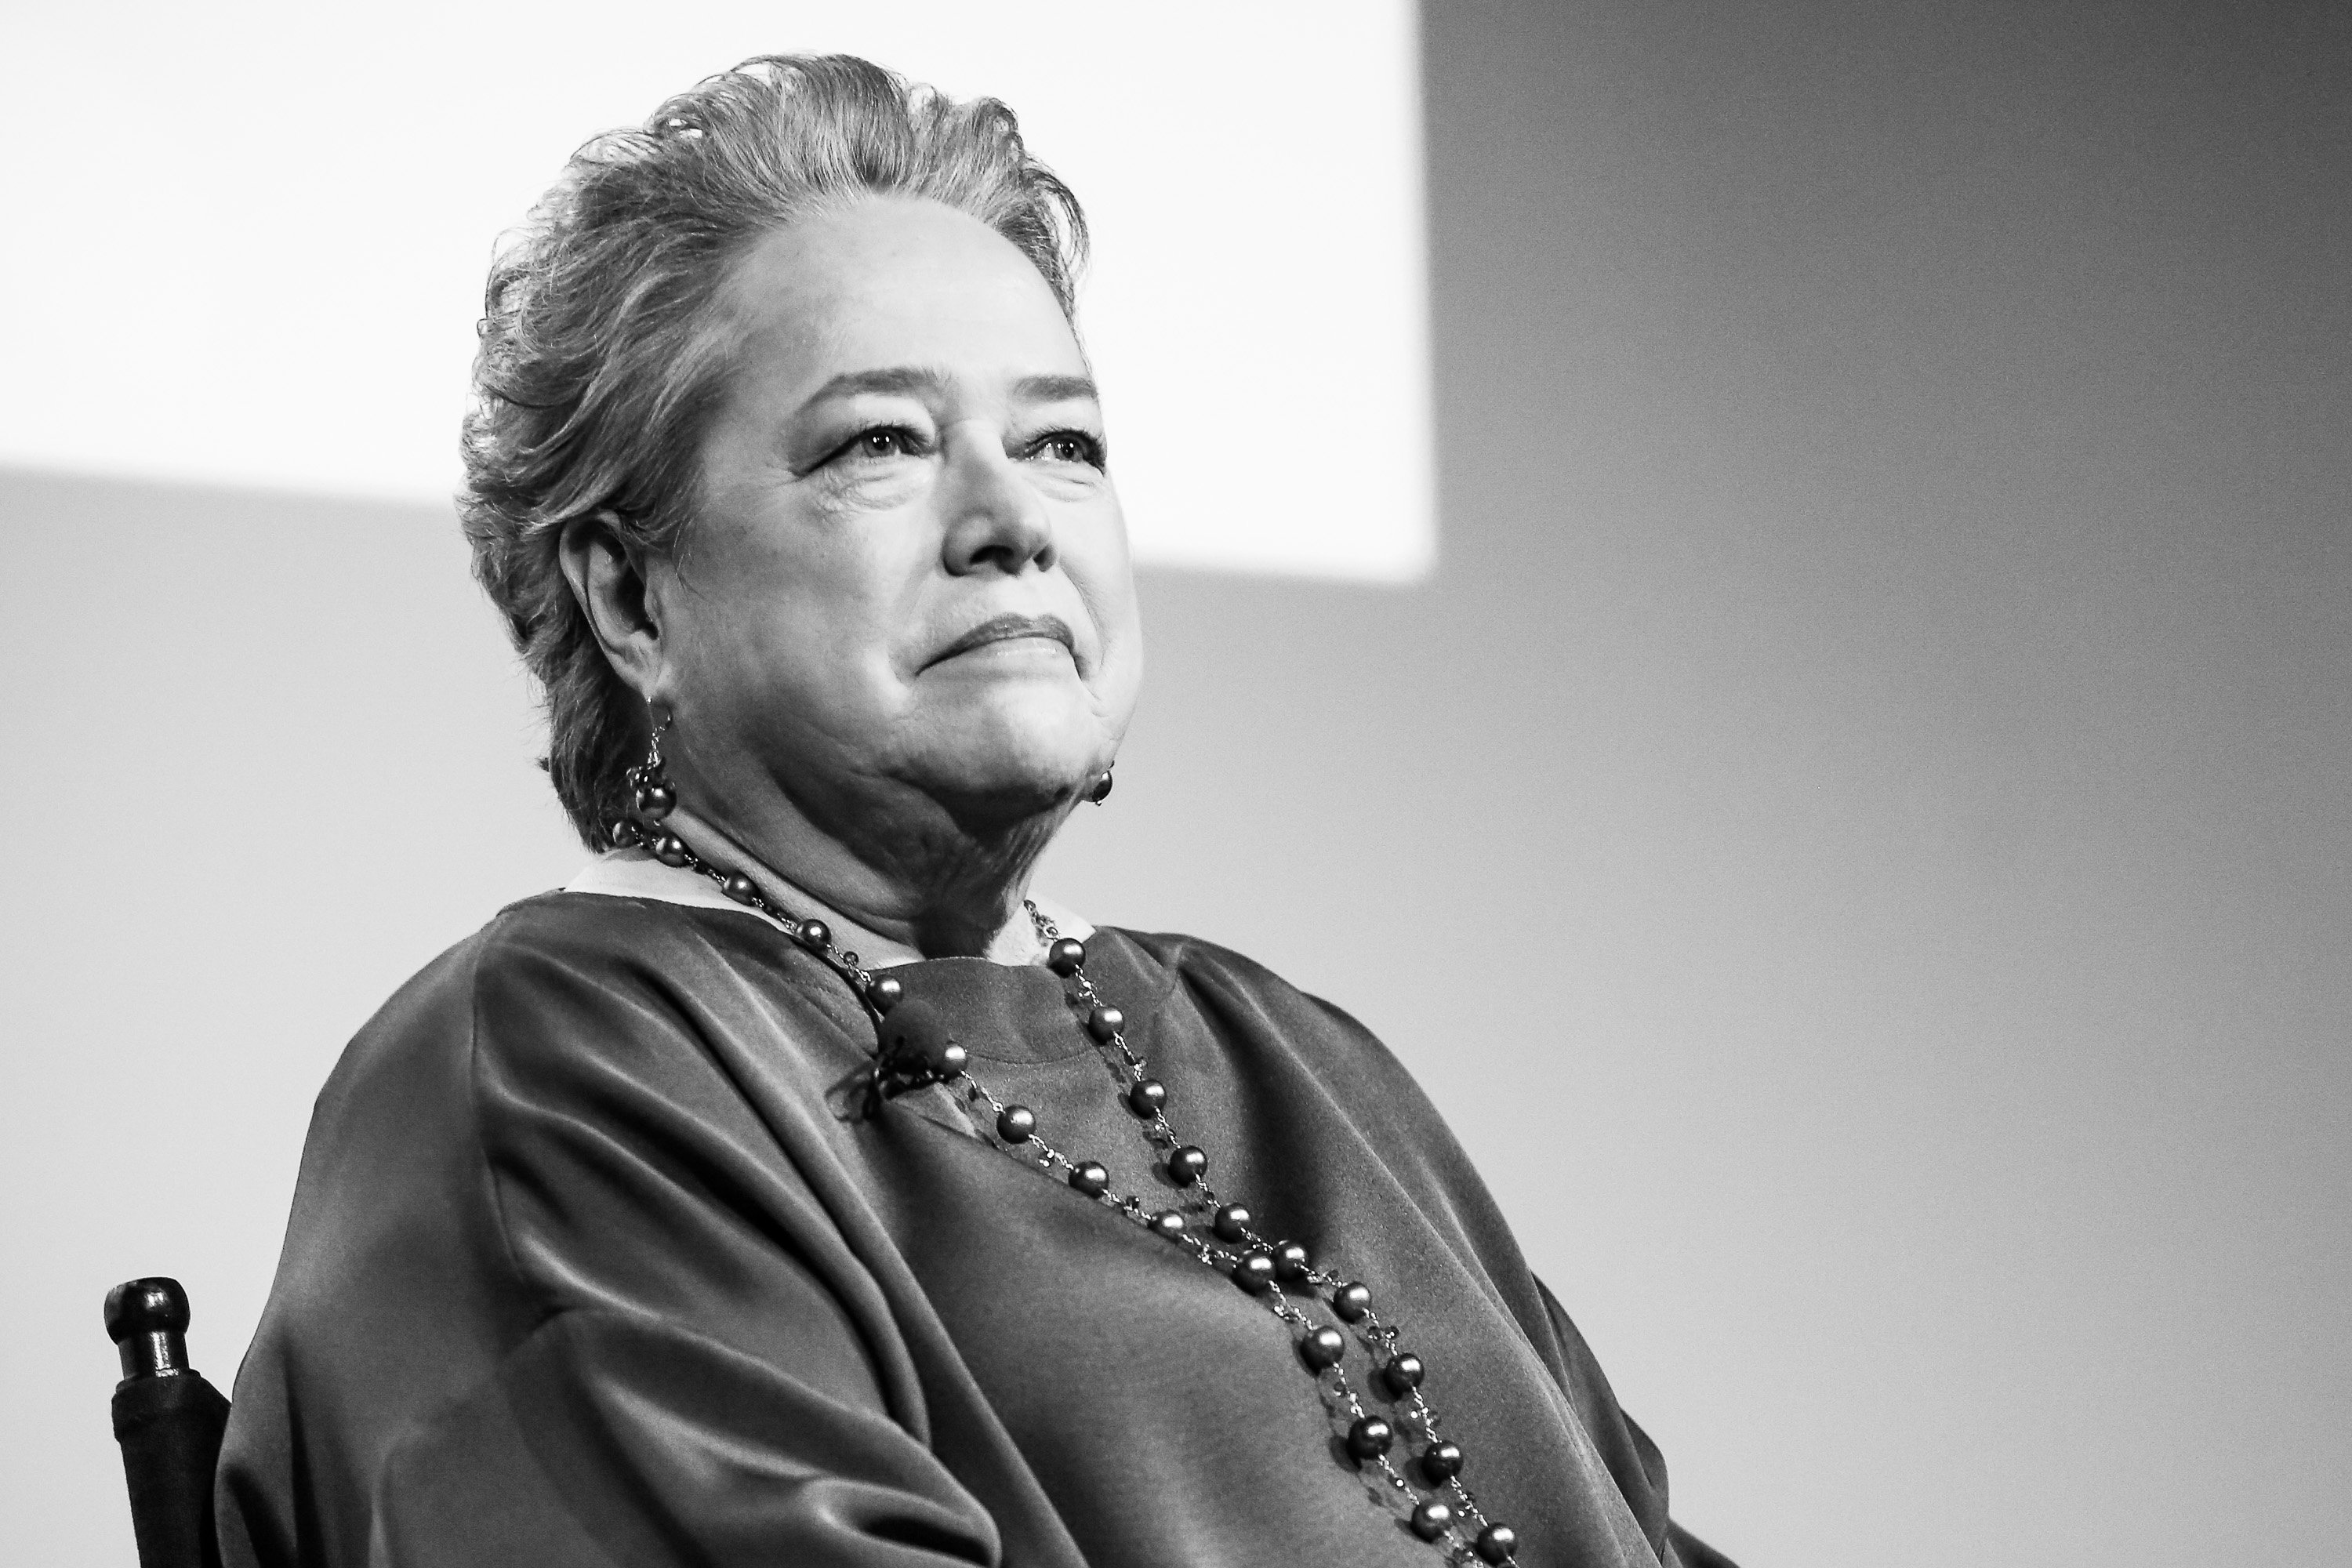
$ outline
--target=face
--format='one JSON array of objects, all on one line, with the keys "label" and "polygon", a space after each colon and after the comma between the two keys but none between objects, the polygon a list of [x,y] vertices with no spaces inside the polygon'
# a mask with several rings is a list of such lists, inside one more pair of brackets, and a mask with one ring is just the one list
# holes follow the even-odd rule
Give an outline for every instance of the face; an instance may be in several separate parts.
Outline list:
[{"label": "face", "polygon": [[1137,616],[1122,516],[1106,466],[1104,420],[1085,358],[1047,284],[1016,247],[976,219],[929,201],[876,199],[775,232],[740,259],[725,300],[738,360],[702,448],[703,503],[660,590],[663,702],[676,710],[680,759],[723,791],[760,773],[811,815],[831,816],[910,790],[963,815],[1017,817],[1070,803],[1111,761],[1131,711],[1141,667]]}]

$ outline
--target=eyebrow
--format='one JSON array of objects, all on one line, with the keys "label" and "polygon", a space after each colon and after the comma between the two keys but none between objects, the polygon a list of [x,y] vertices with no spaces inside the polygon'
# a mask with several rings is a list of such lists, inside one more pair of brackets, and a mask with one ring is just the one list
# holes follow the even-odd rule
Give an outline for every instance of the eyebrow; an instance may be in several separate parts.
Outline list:
[{"label": "eyebrow", "polygon": [[[846,373],[833,377],[802,403],[796,413],[804,413],[826,400],[863,393],[905,394],[943,392],[950,379],[940,370],[907,365]],[[1088,376],[1042,374],[1023,378],[1013,385],[1013,396],[1026,402],[1054,402],[1078,399],[1100,400],[1097,386]]]},{"label": "eyebrow", "polygon": [[1029,401],[1054,402],[1079,399],[1099,401],[1098,388],[1089,376],[1078,375],[1046,374],[1027,377],[1015,384],[1013,390],[1016,396]]}]

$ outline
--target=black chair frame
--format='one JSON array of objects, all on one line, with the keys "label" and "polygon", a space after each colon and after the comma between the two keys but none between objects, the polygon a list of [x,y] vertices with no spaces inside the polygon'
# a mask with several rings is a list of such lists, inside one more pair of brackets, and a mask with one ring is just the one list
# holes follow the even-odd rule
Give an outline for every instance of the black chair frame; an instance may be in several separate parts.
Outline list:
[{"label": "black chair frame", "polygon": [[110,1290],[105,1302],[106,1331],[118,1348],[123,1375],[112,1397],[112,1429],[122,1449],[140,1568],[220,1568],[213,1501],[215,1474],[230,1403],[190,1365],[184,1341],[191,1313],[185,1292],[176,1279],[156,1277],[128,1281]]}]

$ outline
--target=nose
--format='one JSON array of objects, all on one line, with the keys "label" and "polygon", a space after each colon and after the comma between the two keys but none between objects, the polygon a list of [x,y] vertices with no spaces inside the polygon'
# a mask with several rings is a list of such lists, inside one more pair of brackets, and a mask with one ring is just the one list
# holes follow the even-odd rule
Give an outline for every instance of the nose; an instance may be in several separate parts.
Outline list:
[{"label": "nose", "polygon": [[948,516],[943,550],[944,563],[951,574],[963,575],[990,571],[1015,576],[1031,568],[1048,570],[1055,563],[1056,552],[1050,514],[1019,462],[1004,452],[999,433],[972,425],[950,433],[942,499]]}]

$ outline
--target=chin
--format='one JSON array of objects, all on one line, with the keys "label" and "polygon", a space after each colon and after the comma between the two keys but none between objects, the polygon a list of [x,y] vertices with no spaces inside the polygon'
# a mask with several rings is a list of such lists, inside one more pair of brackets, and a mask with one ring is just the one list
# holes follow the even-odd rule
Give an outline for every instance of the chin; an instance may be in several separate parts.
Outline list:
[{"label": "chin", "polygon": [[907,776],[969,826],[1005,826],[1064,808],[1092,782],[1108,759],[1108,749],[1092,731],[1094,727],[1058,723],[1048,726],[990,724],[959,726],[927,747]]}]

